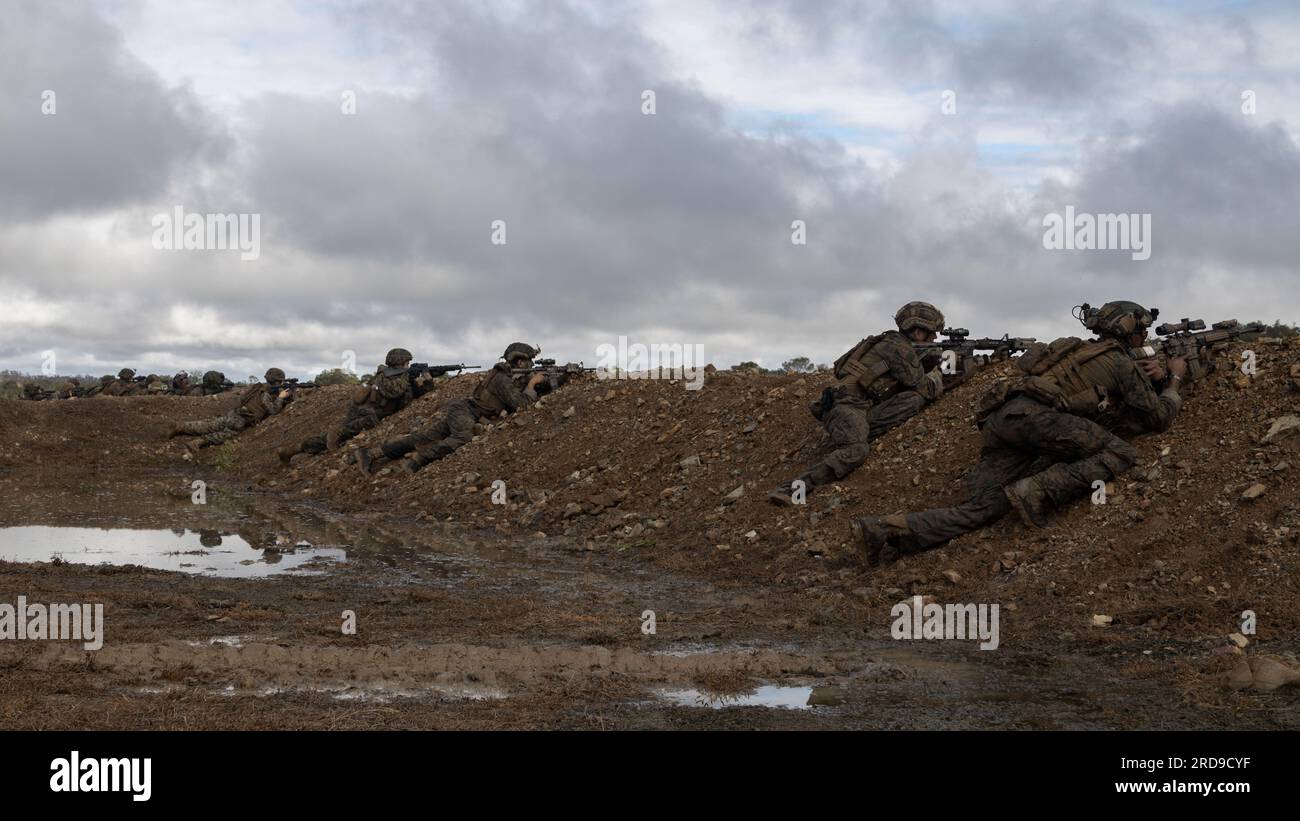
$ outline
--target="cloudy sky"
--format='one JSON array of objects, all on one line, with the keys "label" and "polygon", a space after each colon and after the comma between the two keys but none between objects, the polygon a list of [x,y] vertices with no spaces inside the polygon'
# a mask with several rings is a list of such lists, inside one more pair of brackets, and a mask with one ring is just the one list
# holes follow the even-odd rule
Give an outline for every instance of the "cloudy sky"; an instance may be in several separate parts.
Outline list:
[{"label": "cloudy sky", "polygon": [[[900,303],[925,298],[977,335],[1077,333],[1070,306],[1124,297],[1160,307],[1165,316],[1300,321],[1300,8],[1286,2],[1061,2],[750,0],[336,2],[152,0],[0,2],[0,367],[36,372],[52,350],[61,373],[218,367],[237,377],[277,364],[300,376],[341,364],[346,350],[368,371],[392,345],[408,346],[419,360],[488,364],[515,338],[541,344],[547,356],[594,363],[597,345],[618,341],[703,343],[707,359],[723,367],[748,358],[772,366],[797,354],[828,362],[864,335],[886,328]],[[1044,249],[1043,217],[1065,212],[1150,214],[1151,258],[1136,262],[1129,251]],[[260,257],[242,261],[239,251],[155,249],[154,216],[183,212],[260,214]],[[806,224],[806,245],[792,242],[793,221]],[[505,223],[505,244],[492,242],[496,220]]]}]

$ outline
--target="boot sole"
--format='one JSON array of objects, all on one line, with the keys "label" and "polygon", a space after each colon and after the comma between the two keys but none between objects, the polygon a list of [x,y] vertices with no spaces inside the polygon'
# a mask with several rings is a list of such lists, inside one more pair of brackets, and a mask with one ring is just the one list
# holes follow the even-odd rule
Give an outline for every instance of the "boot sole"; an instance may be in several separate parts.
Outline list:
[{"label": "boot sole", "polygon": [[1043,518],[1036,516],[1026,505],[1021,497],[1013,491],[1012,487],[1008,487],[1004,489],[1004,494],[1021,519],[1026,525],[1036,529],[1047,529],[1047,521]]},{"label": "boot sole", "polygon": [[855,518],[851,523],[851,529],[857,552],[864,563],[869,567],[877,567],[880,563],[881,547],[873,550],[867,539],[865,530]]}]

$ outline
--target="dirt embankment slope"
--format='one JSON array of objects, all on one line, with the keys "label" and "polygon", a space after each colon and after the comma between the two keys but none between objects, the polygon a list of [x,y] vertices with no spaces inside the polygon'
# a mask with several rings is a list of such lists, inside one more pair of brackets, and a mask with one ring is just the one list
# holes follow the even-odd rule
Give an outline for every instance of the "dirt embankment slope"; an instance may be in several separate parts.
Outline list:
[{"label": "dirt embankment slope", "polygon": [[[632,555],[668,569],[699,571],[732,585],[774,585],[834,601],[884,604],[912,592],[938,595],[942,601],[999,602],[1012,608],[1019,628],[1067,639],[1089,632],[1092,615],[1113,616],[1114,626],[1223,636],[1248,608],[1259,614],[1260,638],[1295,635],[1300,623],[1296,581],[1300,563],[1300,517],[1294,478],[1300,466],[1300,431],[1264,439],[1273,421],[1300,409],[1288,370],[1300,357],[1297,343],[1254,342],[1259,372],[1250,379],[1233,370],[1242,345],[1222,352],[1218,371],[1196,386],[1171,432],[1139,438],[1140,464],[1117,483],[1103,506],[1081,502],[1059,516],[1051,529],[1037,533],[1010,519],[937,550],[869,574],[854,561],[849,544],[849,516],[921,508],[962,498],[964,472],[978,458],[978,434],[972,423],[974,403],[987,384],[1012,366],[993,366],[928,410],[878,441],[870,462],[840,484],[812,493],[806,506],[781,510],[765,500],[766,491],[819,457],[825,438],[805,407],[827,381],[823,376],[753,376],[717,373],[697,392],[663,380],[589,381],[570,386],[532,409],[486,426],[471,444],[413,476],[393,467],[367,478],[336,455],[297,458],[291,470],[279,468],[273,449],[341,418],[347,399],[342,391],[320,392],[301,400],[292,412],[245,435],[231,450],[237,474],[269,490],[286,491],[344,510],[385,510],[408,517],[449,519],[478,529],[548,538],[570,550]],[[467,394],[477,377],[456,378],[355,442],[368,445],[408,432],[433,418],[439,404]],[[506,504],[493,504],[494,481],[503,482]],[[1263,485],[1262,496],[1242,498],[1255,483]]]}]

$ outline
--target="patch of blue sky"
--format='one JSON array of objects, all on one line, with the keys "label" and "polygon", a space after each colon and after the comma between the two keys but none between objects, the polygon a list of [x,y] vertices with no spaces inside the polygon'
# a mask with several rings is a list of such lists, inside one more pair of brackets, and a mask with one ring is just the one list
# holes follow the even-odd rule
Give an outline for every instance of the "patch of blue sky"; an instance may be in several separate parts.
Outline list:
[{"label": "patch of blue sky", "polygon": [[993,166],[1055,164],[1069,150],[1069,146],[1058,144],[1045,143],[1041,144],[1016,142],[996,143],[980,142],[978,146],[978,157],[983,164]]},{"label": "patch of blue sky", "polygon": [[772,133],[798,135],[809,139],[832,140],[846,144],[888,147],[896,144],[902,135],[898,132],[887,129],[846,124],[825,113],[788,112],[769,110],[743,110],[732,112],[729,119],[733,127],[747,134],[767,134]]}]

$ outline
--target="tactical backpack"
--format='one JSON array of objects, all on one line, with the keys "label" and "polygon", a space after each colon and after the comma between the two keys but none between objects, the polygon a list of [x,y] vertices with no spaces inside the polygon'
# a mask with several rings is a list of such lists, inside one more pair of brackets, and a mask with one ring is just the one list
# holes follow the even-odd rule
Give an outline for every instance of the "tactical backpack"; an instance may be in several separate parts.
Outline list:
[{"label": "tactical backpack", "polygon": [[1064,337],[1047,344],[1036,342],[1016,361],[1026,376],[1013,392],[1027,394],[1052,405],[1059,410],[1090,416],[1105,412],[1110,407],[1105,387],[1088,378],[1082,369],[1085,364],[1107,353],[1124,351],[1123,345],[1112,337],[1086,342],[1076,337]]},{"label": "tactical backpack", "polygon": [[976,424],[981,428],[990,415],[1010,399],[1020,395],[1029,396],[1062,411],[1088,416],[1095,416],[1109,409],[1109,401],[1104,387],[1088,379],[1081,370],[1084,364],[1110,351],[1122,351],[1123,347],[1117,340],[1106,338],[1088,342],[1076,337],[1064,337],[1050,343],[1036,342],[1014,361],[1025,375],[1017,382],[1001,378],[981,397],[976,406]]},{"label": "tactical backpack", "polygon": [[883,340],[885,334],[865,338],[834,362],[833,375],[842,383],[856,383],[864,393],[879,399],[888,395],[897,385],[897,380],[887,376],[890,370],[890,364],[884,357],[874,352],[874,348]]}]

